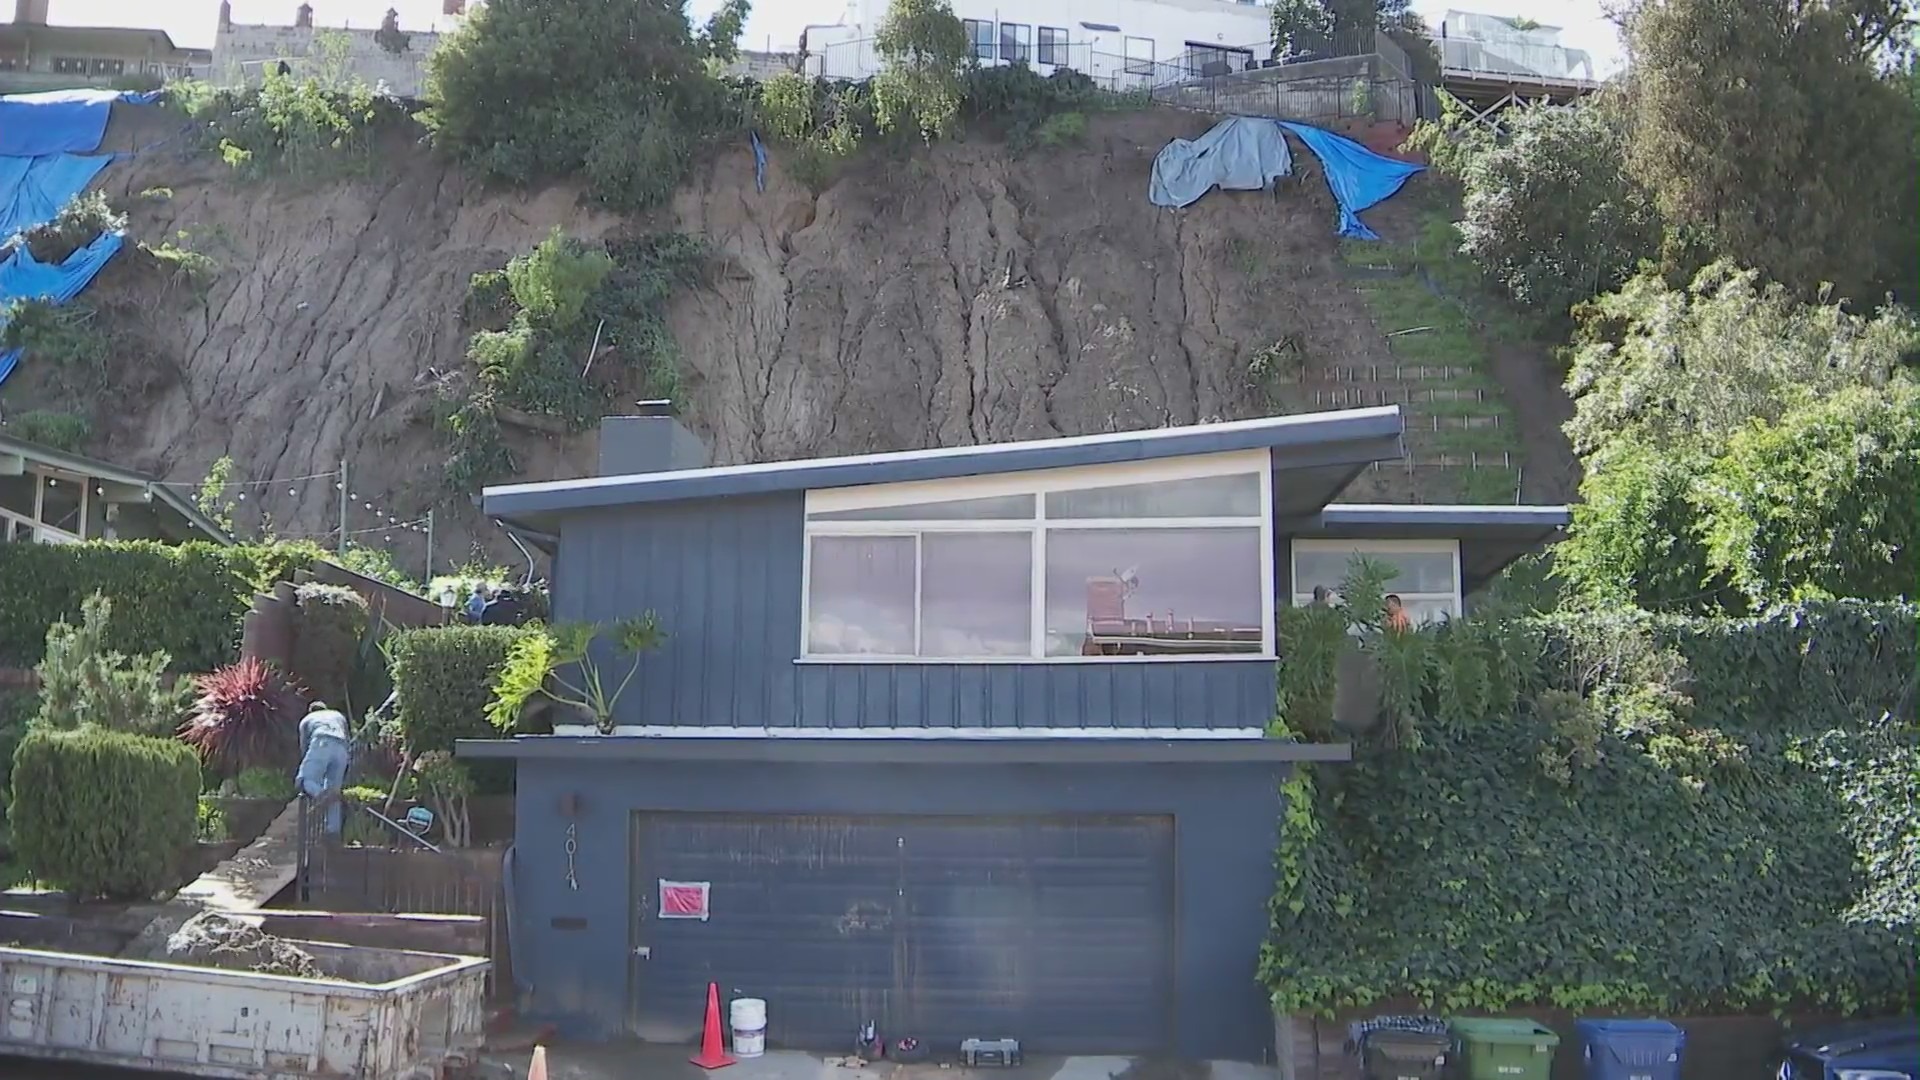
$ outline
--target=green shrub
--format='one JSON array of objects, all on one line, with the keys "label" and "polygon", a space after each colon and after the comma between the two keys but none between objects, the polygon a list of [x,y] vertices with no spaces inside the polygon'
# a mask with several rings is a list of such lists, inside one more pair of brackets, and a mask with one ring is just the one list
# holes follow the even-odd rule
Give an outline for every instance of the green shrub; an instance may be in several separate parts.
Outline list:
[{"label": "green shrub", "polygon": [[[1545,1008],[1690,1014],[1781,1009],[1859,1014],[1912,1011],[1920,944],[1920,729],[1915,720],[1918,611],[1912,606],[1842,602],[1783,609],[1757,620],[1693,619],[1624,612],[1527,620],[1504,646],[1477,618],[1403,637],[1420,642],[1421,668],[1384,676],[1411,689],[1418,743],[1358,745],[1352,766],[1290,778],[1263,976],[1281,1009],[1315,1011],[1409,1001],[1450,1012]],[[1448,643],[1465,633],[1477,649]]]},{"label": "green shrub", "polygon": [[365,599],[352,588],[310,582],[298,587],[291,663],[293,677],[320,699],[342,709],[346,707],[349,684],[368,628],[369,616]]},{"label": "green shrub", "polygon": [[225,813],[217,799],[202,797],[197,801],[196,839],[203,842],[217,842],[227,839],[229,826]]},{"label": "green shrub", "polygon": [[80,899],[109,898],[144,899],[175,884],[183,853],[194,844],[197,833],[199,769],[194,751],[175,741],[88,728],[71,731],[34,730],[25,737],[15,755],[11,823],[15,854],[37,879]]},{"label": "green shrub", "polygon": [[738,108],[729,108],[729,89],[706,71],[706,60],[723,60],[733,53],[746,6],[739,0],[722,5],[697,36],[677,0],[492,0],[446,36],[428,58],[428,110],[423,116],[437,144],[489,178],[525,186],[561,176],[586,174],[590,197],[616,211],[641,211],[659,203],[678,183],[690,158],[690,144],[718,130],[739,130]]},{"label": "green shrub", "polygon": [[92,421],[80,414],[41,410],[30,410],[11,417],[6,426],[7,433],[13,437],[70,453],[80,451],[92,434]]},{"label": "green shrub", "polygon": [[240,798],[280,801],[290,801],[295,795],[294,780],[285,769],[256,766],[241,770],[235,780],[235,788]]},{"label": "green shrub", "polygon": [[46,371],[55,385],[69,395],[83,396],[99,392],[106,384],[115,348],[114,338],[102,326],[94,309],[83,303],[57,305],[43,298],[15,299],[5,306],[6,327],[0,330],[0,347],[19,350],[32,358],[36,367]]},{"label": "green shrub", "polygon": [[175,730],[187,700],[188,686],[165,679],[169,657],[164,652],[130,656],[108,648],[106,638],[113,603],[97,592],[84,601],[78,627],[61,621],[48,630],[44,657],[35,670],[40,682],[40,724],[65,730],[88,724],[111,730],[151,735],[169,735]]},{"label": "green shrub", "polygon": [[24,690],[0,690],[0,818],[4,817],[10,798],[10,775],[15,751],[28,729],[29,724],[39,711],[38,693]]},{"label": "green shrub", "polygon": [[106,638],[107,648],[130,654],[167,652],[174,672],[208,671],[230,662],[236,654],[242,621],[254,593],[292,575],[321,555],[317,547],[301,544],[223,546],[211,543],[176,545],[138,541],[76,545],[0,544],[0,662],[29,667],[43,657],[47,632],[54,623],[78,616],[83,598],[100,591],[114,603]]},{"label": "green shrub", "polygon": [[520,628],[485,626],[452,626],[406,630],[395,635],[392,648],[393,676],[398,695],[398,713],[405,749],[416,757],[430,751],[452,751],[455,739],[499,737],[486,717],[495,684],[514,645],[531,632]]}]

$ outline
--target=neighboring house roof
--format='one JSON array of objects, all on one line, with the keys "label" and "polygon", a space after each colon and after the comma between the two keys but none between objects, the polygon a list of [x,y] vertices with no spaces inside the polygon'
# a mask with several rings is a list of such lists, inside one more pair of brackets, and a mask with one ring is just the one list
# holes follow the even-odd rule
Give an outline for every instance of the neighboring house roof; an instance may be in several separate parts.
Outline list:
[{"label": "neighboring house roof", "polygon": [[15,456],[34,463],[83,475],[87,477],[143,490],[151,503],[166,507],[179,515],[187,525],[214,541],[224,544],[233,544],[233,538],[184,496],[153,477],[106,462],[66,452],[0,434],[0,457]]},{"label": "neighboring house roof", "polygon": [[194,59],[198,55],[211,59],[209,50],[184,49],[176,45],[166,31],[157,29],[79,26],[15,25],[0,26],[0,45],[29,40],[40,50],[83,50],[88,57],[139,57],[156,59]]},{"label": "neighboring house roof", "polygon": [[1513,562],[1556,538],[1571,521],[1568,506],[1343,504],[1329,506],[1309,518],[1283,523],[1282,529],[1304,537],[1325,536],[1346,539],[1459,539],[1461,546],[1462,591],[1475,591]]},{"label": "neighboring house roof", "polygon": [[1005,443],[578,479],[487,488],[483,497],[485,513],[533,529],[549,532],[558,514],[651,503],[989,475],[1264,449],[1272,451],[1275,468],[1288,470],[1288,483],[1275,485],[1275,512],[1300,515],[1319,509],[1369,464],[1402,456],[1402,416],[1397,405],[1140,431]]}]

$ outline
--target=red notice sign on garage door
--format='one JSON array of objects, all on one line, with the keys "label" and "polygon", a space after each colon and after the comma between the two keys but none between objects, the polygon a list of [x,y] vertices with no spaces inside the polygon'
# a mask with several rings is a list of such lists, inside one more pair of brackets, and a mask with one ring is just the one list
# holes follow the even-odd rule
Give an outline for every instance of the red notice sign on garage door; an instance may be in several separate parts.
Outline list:
[{"label": "red notice sign on garage door", "polygon": [[710,882],[669,881],[662,878],[659,882],[659,919],[691,919],[706,921],[709,917]]}]

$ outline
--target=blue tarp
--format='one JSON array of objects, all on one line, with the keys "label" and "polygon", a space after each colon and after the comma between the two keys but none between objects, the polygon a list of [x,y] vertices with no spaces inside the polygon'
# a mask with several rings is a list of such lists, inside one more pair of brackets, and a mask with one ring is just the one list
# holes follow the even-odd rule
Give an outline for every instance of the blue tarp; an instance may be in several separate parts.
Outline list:
[{"label": "blue tarp", "polygon": [[1279,122],[1281,126],[1301,139],[1322,161],[1329,185],[1340,208],[1339,234],[1343,236],[1371,240],[1379,237],[1356,216],[1361,212],[1395,194],[1412,175],[1423,170],[1423,166],[1380,155],[1355,141],[1325,130],[1291,122]]},{"label": "blue tarp", "polygon": [[1274,179],[1291,174],[1291,156],[1282,131],[1272,121],[1246,117],[1233,117],[1222,121],[1196,140],[1174,139],[1153,160],[1148,199],[1156,206],[1175,208],[1191,205],[1217,186],[1226,190],[1264,190]]},{"label": "blue tarp", "polygon": [[100,147],[114,102],[147,104],[157,100],[159,94],[80,89],[0,96],[0,157],[35,157],[58,153],[89,153]]},{"label": "blue tarp", "polygon": [[1422,166],[1385,157],[1346,137],[1304,124],[1251,117],[1228,117],[1197,140],[1172,140],[1155,158],[1148,197],[1155,206],[1182,207],[1192,204],[1216,186],[1228,190],[1261,190],[1278,177],[1289,175],[1291,162],[1282,131],[1293,133],[1322,161],[1330,187],[1340,208],[1339,234],[1353,238],[1378,239],[1356,215],[1394,194]]},{"label": "blue tarp", "polygon": [[81,156],[66,154],[51,154],[37,157],[0,157],[0,240],[50,222],[74,196],[84,191],[101,170],[113,160],[111,155]]},{"label": "blue tarp", "polygon": [[[89,245],[75,250],[59,265],[49,265],[38,262],[25,243],[16,245],[11,256],[0,264],[0,320],[4,320],[4,309],[17,299],[44,299],[60,305],[71,300],[87,286],[123,245],[123,233],[104,233]],[[4,383],[19,360],[19,350],[0,351],[0,383]]]}]

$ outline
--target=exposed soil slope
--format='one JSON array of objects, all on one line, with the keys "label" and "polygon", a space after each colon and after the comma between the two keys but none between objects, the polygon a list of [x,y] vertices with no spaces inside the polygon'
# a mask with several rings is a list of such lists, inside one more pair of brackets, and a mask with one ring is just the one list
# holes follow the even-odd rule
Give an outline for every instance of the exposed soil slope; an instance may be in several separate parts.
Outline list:
[{"label": "exposed soil slope", "polygon": [[[1161,112],[1097,118],[1081,147],[1018,154],[985,139],[858,163],[818,197],[784,174],[776,152],[762,193],[746,146],[715,153],[653,226],[702,235],[715,254],[706,283],[675,298],[669,319],[680,345],[683,404],[720,463],[921,447],[1189,423],[1312,408],[1316,371],[1393,362],[1385,340],[1336,259],[1333,205],[1315,159],[1299,153],[1297,175],[1271,194],[1214,194],[1182,213],[1154,209],[1144,198],[1150,161],[1168,139],[1205,131],[1208,117]],[[441,565],[477,544],[495,557],[512,551],[466,500],[440,486],[442,451],[430,426],[430,380],[462,364],[466,335],[456,316],[470,276],[524,252],[554,228],[601,236],[621,223],[583,208],[565,187],[530,195],[484,190],[409,141],[385,152],[374,175],[344,183],[243,182],[216,159],[150,152],[102,173],[110,199],[128,204],[135,236],[154,244],[169,239],[212,256],[221,267],[202,295],[143,273],[134,259],[105,273],[90,299],[138,320],[147,354],[123,362],[125,387],[93,450],[179,481],[196,482],[219,455],[233,456],[236,480],[285,481],[256,489],[249,513],[267,512],[282,535],[326,535],[338,515],[331,483],[295,480],[350,462],[356,500],[405,519],[438,507]],[[594,439],[522,435],[514,445],[525,480],[590,472]],[[1385,472],[1363,479],[1361,497],[1420,497]],[[363,535],[417,567],[422,537]],[[149,138],[116,123],[108,148]],[[8,388],[10,409],[34,392],[31,376]],[[381,522],[357,504],[351,527],[376,530]]]}]

